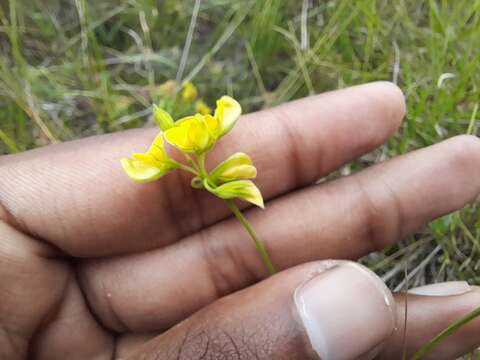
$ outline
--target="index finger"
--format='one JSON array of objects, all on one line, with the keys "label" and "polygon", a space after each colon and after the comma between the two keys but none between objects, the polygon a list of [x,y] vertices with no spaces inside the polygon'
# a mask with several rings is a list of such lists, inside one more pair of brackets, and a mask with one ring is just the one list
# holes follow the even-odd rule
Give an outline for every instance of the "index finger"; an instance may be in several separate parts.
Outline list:
[{"label": "index finger", "polygon": [[[139,129],[121,133],[99,136],[39,149],[21,154],[0,158],[0,218],[28,233],[50,242],[70,255],[81,257],[100,256],[146,250],[163,246],[228,216],[228,209],[217,199],[208,194],[190,188],[190,177],[180,172],[169,174],[157,182],[140,185],[133,184],[122,172],[118,159],[136,150],[143,152],[158,131],[154,129]],[[378,82],[337,91],[303,99],[268,110],[244,116],[230,135],[220,142],[210,156],[211,163],[216,163],[236,151],[244,151],[251,156],[259,172],[257,183],[267,200],[310,183],[344,163],[381,145],[397,128],[404,113],[404,100],[400,90],[390,83]]]}]

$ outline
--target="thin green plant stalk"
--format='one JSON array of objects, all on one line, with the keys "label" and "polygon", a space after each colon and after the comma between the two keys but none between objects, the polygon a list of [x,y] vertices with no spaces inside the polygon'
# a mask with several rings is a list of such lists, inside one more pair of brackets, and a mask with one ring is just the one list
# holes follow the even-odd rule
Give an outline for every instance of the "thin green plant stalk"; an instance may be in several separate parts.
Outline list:
[{"label": "thin green plant stalk", "polygon": [[[270,275],[276,274],[276,270],[270,257],[262,241],[261,241],[251,225],[241,211],[236,205],[233,200],[225,200],[229,208],[236,217],[244,227],[254,242],[257,250],[259,253],[264,263],[267,268]],[[211,187],[207,174],[208,174],[205,164],[206,160],[205,154],[201,154],[197,156],[197,157],[199,172],[199,176],[204,179],[203,183],[206,188]],[[192,160],[192,163],[196,164],[196,162]]]},{"label": "thin green plant stalk", "polygon": [[479,307],[461,319],[456,321],[424,345],[416,352],[412,358],[412,360],[420,360],[429,353],[436,347],[445,339],[450,336],[458,330],[463,326],[480,316],[480,307]]},{"label": "thin green plant stalk", "polygon": [[469,126],[467,130],[466,134],[471,135],[474,133],[475,126],[476,122],[476,116],[479,106],[479,105],[477,102],[475,105],[470,119]]},{"label": "thin green plant stalk", "polygon": [[253,228],[246,218],[240,210],[236,205],[233,200],[225,200],[228,206],[232,212],[244,227],[254,241],[256,248],[260,255],[270,274],[272,275],[276,273],[276,270],[264,245],[257,235]]},{"label": "thin green plant stalk", "polygon": [[6,145],[8,149],[11,153],[15,153],[19,151],[19,150],[16,144],[4,131],[0,129],[0,140]]}]

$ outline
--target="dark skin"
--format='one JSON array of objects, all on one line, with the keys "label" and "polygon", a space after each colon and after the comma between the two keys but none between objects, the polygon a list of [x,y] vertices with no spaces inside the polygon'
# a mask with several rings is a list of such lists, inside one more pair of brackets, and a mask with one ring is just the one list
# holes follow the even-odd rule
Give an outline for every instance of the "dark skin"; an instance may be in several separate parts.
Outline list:
[{"label": "dark skin", "polygon": [[[0,158],[0,359],[109,359],[113,358],[206,359],[244,354],[263,359],[316,359],[296,316],[290,310],[292,292],[303,281],[317,260],[329,258],[355,259],[393,243],[437,217],[456,210],[474,200],[480,193],[480,141],[473,137],[461,136],[380,164],[359,173],[317,186],[315,180],[383,144],[399,127],[406,108],[400,90],[390,83],[374,83],[296,101],[271,110],[243,116],[234,130],[219,143],[206,164],[211,166],[237,150],[251,155],[260,175],[256,181],[267,202],[265,211],[248,207],[244,211],[265,243],[280,273],[270,279],[251,241],[222,201],[203,191],[190,189],[190,177],[177,171],[154,183],[135,185],[122,171],[118,159],[137,150],[143,152],[158,131],[153,129],[134,130],[61,144]],[[451,299],[412,298],[411,311],[423,314],[421,320],[411,321],[406,345],[409,353],[461,315],[478,306],[480,295],[473,291],[470,303],[458,305]],[[480,323],[474,322],[443,344],[436,358],[445,360],[479,346]],[[388,341],[383,353],[384,358],[400,358],[403,339],[397,331]],[[401,320],[404,299],[397,295],[399,324]]]}]

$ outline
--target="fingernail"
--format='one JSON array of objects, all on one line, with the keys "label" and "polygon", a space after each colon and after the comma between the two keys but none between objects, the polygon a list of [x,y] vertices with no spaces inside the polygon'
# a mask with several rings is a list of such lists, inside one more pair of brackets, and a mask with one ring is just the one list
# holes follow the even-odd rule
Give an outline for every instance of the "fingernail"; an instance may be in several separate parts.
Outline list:
[{"label": "fingernail", "polygon": [[418,287],[407,290],[409,294],[419,295],[426,296],[447,296],[460,295],[471,291],[472,289],[468,283],[464,281],[452,281],[448,282],[445,282],[428,285]]},{"label": "fingernail", "polygon": [[354,359],[369,353],[390,336],[395,327],[395,304],[391,293],[380,279],[371,271],[356,263],[344,261],[334,263],[331,267],[321,272],[296,290],[295,295],[295,301],[296,307],[312,346],[322,360],[341,360]]}]

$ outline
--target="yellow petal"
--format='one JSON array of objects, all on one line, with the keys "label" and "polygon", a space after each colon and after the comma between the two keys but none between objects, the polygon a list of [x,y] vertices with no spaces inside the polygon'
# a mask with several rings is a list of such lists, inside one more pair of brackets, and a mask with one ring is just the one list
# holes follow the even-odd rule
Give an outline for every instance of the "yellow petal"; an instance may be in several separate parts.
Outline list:
[{"label": "yellow petal", "polygon": [[153,116],[154,120],[159,127],[164,131],[165,131],[173,126],[174,126],[174,121],[170,114],[161,108],[156,105],[154,105]]},{"label": "yellow petal", "polygon": [[263,198],[259,189],[255,186],[255,189],[254,189],[250,192],[251,193],[242,198],[241,196],[240,199],[241,199],[251,203],[263,209],[264,209],[265,205],[264,204]]},{"label": "yellow petal", "polygon": [[207,187],[207,191],[208,190],[217,196],[224,199],[232,199],[236,198],[244,200],[249,202],[262,208],[264,208],[263,198],[259,189],[255,185],[252,181],[248,180],[238,180],[236,181],[229,182],[215,188]]},{"label": "yellow petal", "polygon": [[189,127],[188,134],[190,140],[194,145],[195,152],[198,154],[205,152],[208,148],[212,140],[210,135],[206,124],[202,115],[198,114],[195,117],[195,121],[191,122]]},{"label": "yellow petal", "polygon": [[153,156],[146,153],[136,153],[132,155],[132,156],[134,160],[137,160],[146,164],[147,164],[158,167],[157,165],[157,161]]},{"label": "yellow petal", "polygon": [[219,137],[224,135],[233,128],[236,122],[239,118],[242,112],[240,104],[234,99],[228,96],[222,96],[217,102],[217,107],[215,111],[215,118],[220,122],[220,128]]},{"label": "yellow petal", "polygon": [[193,122],[198,121],[195,119],[197,119],[196,115],[191,115],[193,116],[187,116],[178,120],[175,122],[175,126],[180,126],[180,125],[184,126]]},{"label": "yellow petal", "polygon": [[252,161],[250,157],[246,154],[241,152],[238,152],[233,154],[225,160],[218,165],[212,172],[212,173],[224,168],[232,166],[245,165],[252,165]]},{"label": "yellow petal", "polygon": [[176,147],[183,152],[201,154],[210,149],[215,140],[209,131],[204,116],[200,114],[195,115],[184,118],[177,121],[174,127],[169,129],[165,133],[165,137],[168,142]]},{"label": "yellow petal", "polygon": [[162,176],[166,172],[161,169],[146,162],[142,161],[138,159],[134,159],[122,158],[121,163],[123,169],[130,178],[137,182],[141,183],[156,180]]},{"label": "yellow petal", "polygon": [[250,158],[247,154],[239,152],[234,154],[227,159],[221,163],[213,170],[211,172],[209,176],[212,182],[218,184],[234,180],[246,179],[250,179],[255,178],[257,174],[257,170],[252,164],[252,162]]},{"label": "yellow petal", "polygon": [[178,164],[169,157],[164,148],[162,133],[157,135],[152,144],[146,153],[137,153],[132,155],[132,159],[125,158],[121,159],[122,166],[126,173],[134,180],[139,182],[152,181],[157,179],[171,170],[178,168]]},{"label": "yellow petal", "polygon": [[169,129],[165,132],[165,139],[172,145],[176,147],[183,152],[193,152],[195,151],[193,143],[190,141],[190,137],[188,136],[190,125],[184,126],[176,126]]},{"label": "yellow petal", "polygon": [[223,172],[221,176],[224,180],[222,181],[228,181],[236,179],[254,179],[257,175],[257,171],[255,167],[251,165],[239,165],[230,168]]},{"label": "yellow petal", "polygon": [[155,138],[148,150],[147,153],[154,157],[157,161],[164,162],[168,160],[169,158],[165,150],[164,145],[163,134],[159,133]]},{"label": "yellow petal", "polygon": [[207,127],[207,129],[212,137],[216,139],[218,137],[220,129],[220,124],[216,118],[208,114],[203,116],[203,118]]}]

